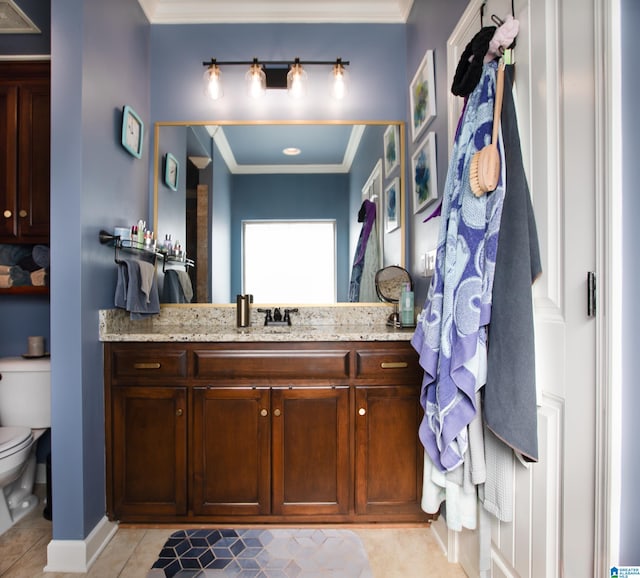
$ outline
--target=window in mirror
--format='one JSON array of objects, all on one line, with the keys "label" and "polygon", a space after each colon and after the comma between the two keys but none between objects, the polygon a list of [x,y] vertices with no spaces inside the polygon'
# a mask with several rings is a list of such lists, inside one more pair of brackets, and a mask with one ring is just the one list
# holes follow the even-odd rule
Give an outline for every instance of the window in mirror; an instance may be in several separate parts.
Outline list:
[{"label": "window in mirror", "polygon": [[255,303],[334,303],[336,299],[336,220],[307,220],[305,221],[243,221],[243,292],[253,294]]}]

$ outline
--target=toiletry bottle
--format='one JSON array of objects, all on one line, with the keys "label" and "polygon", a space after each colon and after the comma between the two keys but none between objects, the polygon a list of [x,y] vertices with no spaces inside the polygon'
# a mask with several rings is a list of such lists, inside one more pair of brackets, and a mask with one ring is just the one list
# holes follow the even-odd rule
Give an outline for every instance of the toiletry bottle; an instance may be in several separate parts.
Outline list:
[{"label": "toiletry bottle", "polygon": [[146,223],[143,219],[139,219],[137,225],[137,237],[136,241],[140,247],[144,246],[144,236],[146,227]]},{"label": "toiletry bottle", "polygon": [[414,295],[409,282],[403,288],[401,295],[401,305],[400,309],[401,325],[404,327],[411,327],[415,326],[414,309]]}]

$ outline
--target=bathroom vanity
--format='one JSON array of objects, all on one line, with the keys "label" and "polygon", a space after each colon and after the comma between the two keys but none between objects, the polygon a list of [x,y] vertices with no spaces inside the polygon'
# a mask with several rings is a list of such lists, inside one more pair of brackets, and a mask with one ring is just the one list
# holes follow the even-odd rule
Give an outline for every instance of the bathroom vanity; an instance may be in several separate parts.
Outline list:
[{"label": "bathroom vanity", "polygon": [[[107,507],[110,518],[125,522],[288,523],[418,522],[430,519],[420,508],[423,452],[417,433],[422,414],[419,399],[422,371],[409,340],[413,333],[370,323],[340,325],[319,323],[281,328],[253,327],[242,330],[225,323],[187,328],[177,321],[152,324],[142,330],[117,328],[101,313],[101,337],[104,342],[107,470]],[[172,310],[163,308],[165,318]],[[221,314],[235,314],[233,308]]]}]

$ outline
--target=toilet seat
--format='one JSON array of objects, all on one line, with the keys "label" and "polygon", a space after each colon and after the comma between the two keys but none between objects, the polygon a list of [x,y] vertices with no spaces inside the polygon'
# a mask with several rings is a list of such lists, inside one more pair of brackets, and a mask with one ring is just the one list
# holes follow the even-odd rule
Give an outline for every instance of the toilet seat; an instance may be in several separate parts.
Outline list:
[{"label": "toilet seat", "polygon": [[10,427],[0,427],[0,460],[10,456],[20,451],[31,443],[33,438],[31,429],[27,427],[12,426]]}]

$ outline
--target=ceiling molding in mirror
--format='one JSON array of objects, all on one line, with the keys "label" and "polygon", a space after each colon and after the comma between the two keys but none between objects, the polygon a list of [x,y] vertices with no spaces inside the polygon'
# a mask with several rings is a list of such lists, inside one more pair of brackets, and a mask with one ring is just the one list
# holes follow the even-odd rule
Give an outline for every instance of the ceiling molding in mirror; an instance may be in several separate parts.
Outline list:
[{"label": "ceiling molding in mirror", "polygon": [[[349,302],[351,276],[360,237],[366,226],[359,220],[366,198],[376,205],[376,247],[380,249],[376,269],[391,265],[405,266],[405,125],[398,121],[199,121],[195,122],[156,122],[154,134],[153,223],[159,245],[170,235],[173,243],[179,242],[196,265],[188,271],[193,285],[194,303],[233,304],[237,294],[256,293],[243,285],[242,223],[248,220],[287,221],[334,220],[336,233],[336,302]],[[168,153],[176,157],[181,167],[177,191],[173,191],[163,183],[164,161]],[[390,125],[398,126],[398,142],[392,153],[399,159],[399,163],[383,163],[388,145],[385,133]],[[377,187],[365,186],[381,165],[395,167],[387,174],[383,171]],[[274,253],[273,274],[291,266]],[[399,182],[398,198],[387,199],[389,186],[397,178]],[[398,228],[384,227],[388,217],[398,220]],[[370,302],[378,302],[375,294]]]}]

